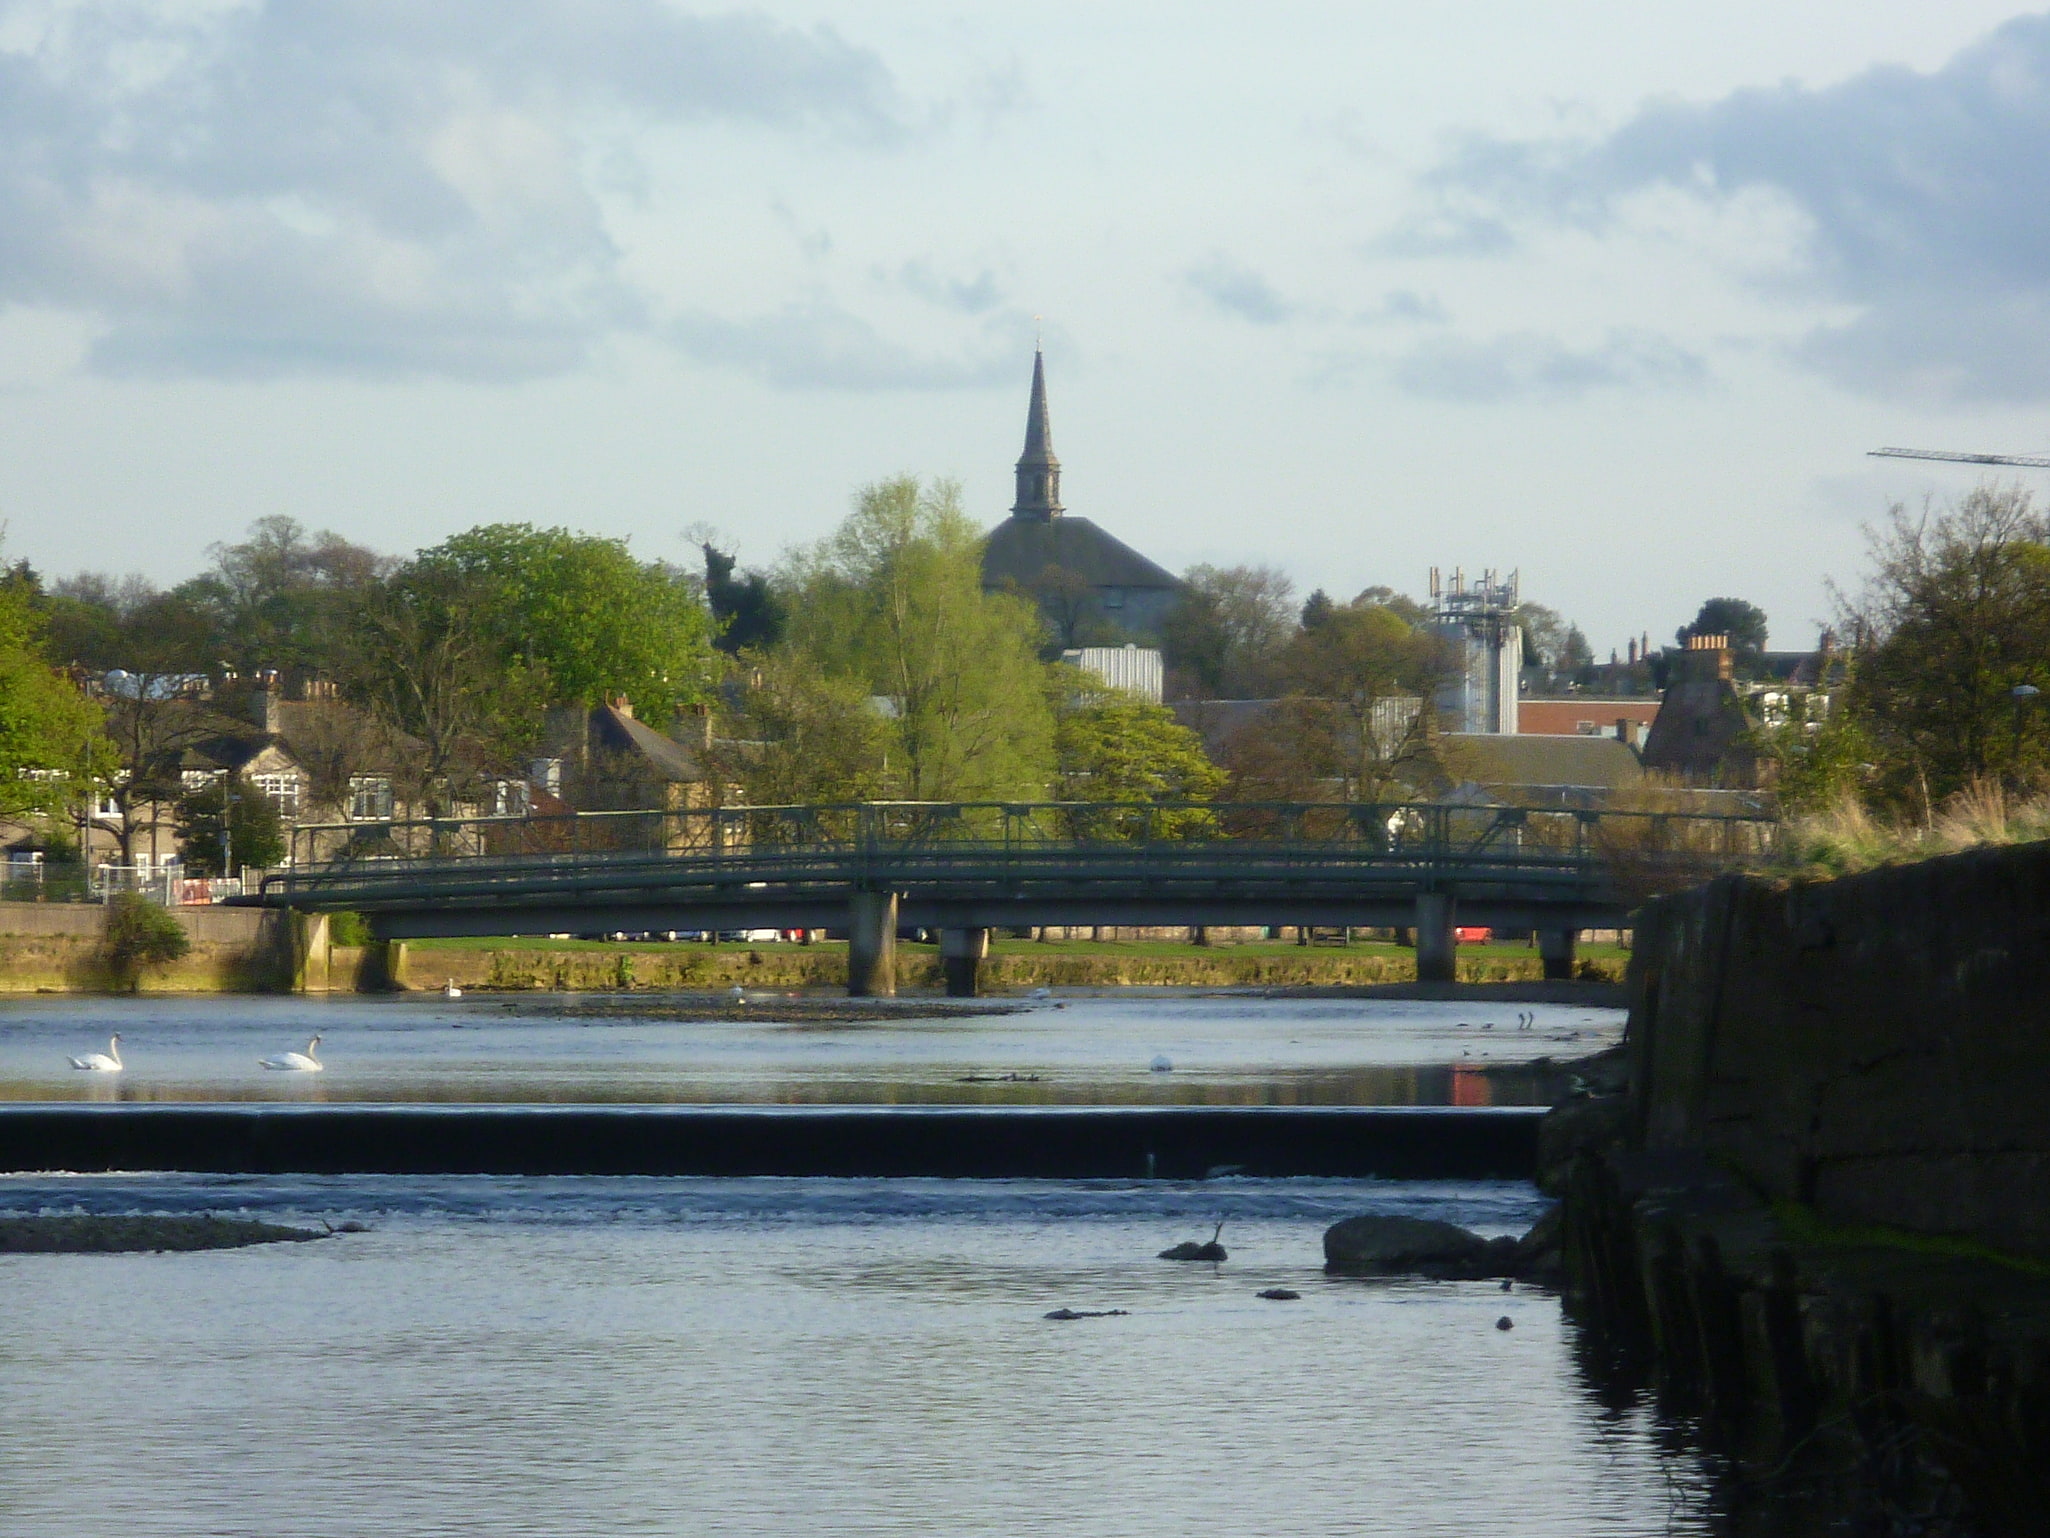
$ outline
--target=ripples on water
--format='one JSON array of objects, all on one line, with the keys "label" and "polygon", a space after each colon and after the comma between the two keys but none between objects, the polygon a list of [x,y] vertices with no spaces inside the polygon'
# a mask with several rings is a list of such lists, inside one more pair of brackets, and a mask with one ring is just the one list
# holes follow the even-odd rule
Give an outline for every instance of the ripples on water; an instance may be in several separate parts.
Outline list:
[{"label": "ripples on water", "polygon": [[[418,1534],[1231,1534],[1548,1535],[1705,1533],[1693,1460],[1660,1451],[1644,1411],[1604,1409],[1575,1370],[1572,1332],[1551,1295],[1484,1284],[1332,1280],[1321,1275],[1319,1233],[1334,1217],[1368,1209],[1440,1215],[1495,1233],[1522,1229],[1543,1205],[1528,1185],[1314,1181],[1171,1183],[116,1176],[0,1178],[0,1211],[228,1211],[285,1219],[365,1219],[373,1231],[319,1242],[195,1255],[0,1258],[10,1317],[0,1354],[8,1433],[0,1442],[0,1509],[12,1538]],[[1206,1235],[1220,1215],[1232,1257],[1222,1268],[1154,1260],[1166,1243]],[[1128,1309],[1128,1317],[1047,1322],[1055,1307]],[[1304,1294],[1293,1304],[1253,1296],[1277,1284]]]}]

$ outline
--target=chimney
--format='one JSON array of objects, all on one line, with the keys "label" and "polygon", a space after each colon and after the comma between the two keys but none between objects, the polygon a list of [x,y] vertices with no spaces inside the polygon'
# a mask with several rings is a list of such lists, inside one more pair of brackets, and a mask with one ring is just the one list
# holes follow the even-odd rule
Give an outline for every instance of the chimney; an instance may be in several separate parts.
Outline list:
[{"label": "chimney", "polygon": [[281,714],[282,692],[274,676],[264,686],[252,690],[249,699],[249,719],[267,734],[281,733]]},{"label": "chimney", "polygon": [[713,720],[710,706],[701,702],[679,707],[672,735],[680,744],[697,751],[709,751],[713,741]]}]

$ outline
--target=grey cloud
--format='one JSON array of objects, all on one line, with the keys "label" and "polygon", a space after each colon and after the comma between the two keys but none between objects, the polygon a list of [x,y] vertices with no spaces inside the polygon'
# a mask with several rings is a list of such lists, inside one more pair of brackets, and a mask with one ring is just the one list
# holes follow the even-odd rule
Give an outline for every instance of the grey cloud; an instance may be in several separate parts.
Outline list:
[{"label": "grey cloud", "polygon": [[1392,290],[1385,294],[1378,305],[1355,314],[1353,318],[1357,324],[1376,325],[1389,323],[1435,325],[1447,323],[1450,318],[1446,306],[1434,295],[1425,295],[1409,290]]},{"label": "grey cloud", "polygon": [[1516,240],[1508,224],[1494,215],[1441,207],[1416,216],[1369,243],[1365,254],[1392,258],[1483,257],[1499,255],[1513,249]]},{"label": "grey cloud", "polygon": [[973,315],[983,314],[995,308],[1003,299],[994,274],[985,268],[971,280],[942,277],[927,262],[914,260],[904,263],[894,277],[895,285],[931,303]]},{"label": "grey cloud", "polygon": [[1816,91],[1794,84],[1742,91],[1710,104],[1654,103],[1606,139],[1583,144],[1468,143],[1432,179],[1451,208],[1481,199],[1498,213],[1533,215],[1599,229],[1611,218],[1618,197],[1655,185],[1673,185],[1713,200],[1760,187],[1785,196],[1810,223],[1803,283],[1816,297],[1860,308],[1856,318],[1816,329],[1797,356],[1850,388],[1874,393],[1932,390],[1958,398],[2039,399],[2050,394],[2050,16],[2009,21],[1932,73],[1886,66]]},{"label": "grey cloud", "polygon": [[1200,295],[1220,310],[1259,325],[1275,325],[1284,322],[1295,313],[1296,307],[1281,297],[1260,273],[1215,254],[1204,263],[1185,274],[1185,280]]},{"label": "grey cloud", "polygon": [[935,390],[1014,382],[1024,327],[1015,316],[985,330],[984,345],[954,357],[923,355],[883,336],[869,322],[826,300],[814,300],[748,319],[733,320],[702,313],[682,317],[669,328],[670,337],[686,354],[706,362],[743,369],[782,389]]},{"label": "grey cloud", "polygon": [[1703,360],[1663,339],[1632,332],[1614,332],[1598,346],[1577,349],[1555,337],[1521,331],[1481,341],[1446,337],[1415,348],[1395,364],[1394,381],[1410,393],[1439,399],[1485,403],[1528,397],[1575,397],[1600,388],[1665,388],[1697,385],[1707,377]]},{"label": "grey cloud", "polygon": [[515,377],[572,368],[611,327],[639,322],[643,303],[623,280],[592,186],[619,173],[586,151],[596,125],[727,121],[882,145],[912,130],[884,64],[825,29],[793,29],[754,15],[690,16],[656,0],[613,0],[599,7],[554,0],[357,0],[174,10],[104,0],[45,14],[0,5],[0,20],[33,42],[0,56],[0,301],[89,310],[108,324],[94,360],[105,369],[262,375],[323,370]]}]

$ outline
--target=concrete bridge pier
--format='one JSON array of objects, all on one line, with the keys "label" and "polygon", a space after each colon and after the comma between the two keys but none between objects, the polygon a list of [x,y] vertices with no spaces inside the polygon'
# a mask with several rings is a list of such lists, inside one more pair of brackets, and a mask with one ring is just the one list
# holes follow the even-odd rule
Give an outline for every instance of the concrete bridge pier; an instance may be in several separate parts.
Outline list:
[{"label": "concrete bridge pier", "polygon": [[1575,953],[1578,931],[1571,929],[1548,929],[1538,931],[1538,938],[1543,977],[1547,980],[1562,979],[1570,980],[1574,975]]},{"label": "concrete bridge pier", "polygon": [[1415,947],[1418,980],[1425,982],[1450,982],[1456,980],[1455,902],[1451,894],[1439,892],[1418,893],[1415,905]]},{"label": "concrete bridge pier", "polygon": [[848,994],[853,997],[894,997],[896,993],[895,948],[899,901],[897,892],[858,891],[851,895],[850,909],[848,967]]},{"label": "concrete bridge pier", "polygon": [[979,966],[988,957],[991,931],[987,928],[942,929],[939,939],[947,996],[969,998],[979,996]]}]

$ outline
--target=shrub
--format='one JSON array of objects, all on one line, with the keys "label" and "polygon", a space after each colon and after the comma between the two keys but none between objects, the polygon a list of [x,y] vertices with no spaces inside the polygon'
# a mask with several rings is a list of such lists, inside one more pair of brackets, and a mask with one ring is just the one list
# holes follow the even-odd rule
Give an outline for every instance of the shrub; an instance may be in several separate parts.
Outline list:
[{"label": "shrub", "polygon": [[137,893],[120,893],[112,897],[108,904],[101,951],[108,969],[116,981],[132,990],[139,986],[142,970],[179,960],[189,952],[190,942],[183,926],[164,908]]},{"label": "shrub", "polygon": [[368,921],[362,914],[346,910],[332,913],[329,917],[329,941],[331,945],[341,947],[359,947],[371,944],[374,938]]}]

